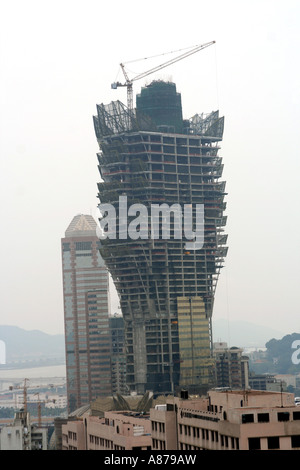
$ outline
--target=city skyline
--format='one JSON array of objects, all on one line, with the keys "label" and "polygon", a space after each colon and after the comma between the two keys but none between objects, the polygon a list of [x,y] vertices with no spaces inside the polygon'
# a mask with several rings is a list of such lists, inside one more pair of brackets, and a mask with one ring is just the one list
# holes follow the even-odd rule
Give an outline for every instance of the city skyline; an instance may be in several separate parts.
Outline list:
[{"label": "city skyline", "polygon": [[[133,11],[117,1],[117,15],[108,7],[91,0],[83,5],[53,2],[45,5],[31,0],[26,5],[21,2],[11,2],[2,7],[1,24],[1,40],[4,45],[0,55],[2,69],[0,94],[1,104],[1,191],[3,228],[1,241],[2,277],[1,291],[3,312],[0,318],[0,324],[12,324],[27,329],[41,329],[52,334],[63,333],[63,307],[59,241],[67,220],[77,213],[88,213],[97,218],[97,148],[91,123],[95,102],[119,99],[126,103],[126,90],[111,90],[110,86],[119,70],[119,62],[161,53],[216,39],[216,45],[164,71],[163,78],[170,75],[183,97],[184,117],[218,108],[227,117],[221,156],[227,161],[224,173],[228,191],[228,230],[230,247],[216,295],[214,318],[238,319],[278,329],[284,334],[300,330],[297,308],[299,303],[298,246],[299,212],[293,208],[299,199],[297,134],[300,104],[298,85],[300,76],[297,56],[300,40],[298,25],[300,7],[297,1],[288,1],[283,8],[277,1],[253,2],[247,6],[235,1],[201,5],[193,1],[189,9],[177,9],[170,1],[160,5],[159,18],[154,4],[148,12],[148,32],[153,22],[164,31],[163,38],[154,39],[152,34],[146,34],[139,3],[132,3]],[[111,46],[99,45],[99,17],[107,19],[101,25],[102,37],[109,37]],[[133,73],[145,70],[148,64],[130,64]],[[124,19],[135,27],[124,32]],[[136,94],[145,82],[137,82],[133,88]],[[193,98],[199,96],[200,110]],[[110,34],[113,21],[115,35]],[[199,29],[199,13],[203,20]],[[117,309],[117,299],[112,309]]]}]

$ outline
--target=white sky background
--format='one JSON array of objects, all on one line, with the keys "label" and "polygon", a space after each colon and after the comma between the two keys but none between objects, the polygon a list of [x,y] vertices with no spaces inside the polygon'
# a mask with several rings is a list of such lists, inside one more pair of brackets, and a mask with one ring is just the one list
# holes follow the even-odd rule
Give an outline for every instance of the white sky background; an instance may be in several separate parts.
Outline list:
[{"label": "white sky background", "polygon": [[[16,325],[26,329],[39,329],[48,333],[63,333],[63,307],[60,240],[73,217],[80,212],[97,216],[98,148],[91,116],[96,113],[96,104],[118,99],[126,103],[126,89],[111,90],[111,82],[123,79],[118,63],[216,40],[216,44],[150,77],[173,79],[182,97],[184,118],[218,109],[225,118],[225,130],[220,154],[225,165],[223,179],[227,181],[227,227],[229,251],[217,290],[214,318],[239,319],[278,329],[284,333],[300,332],[299,233],[299,117],[300,102],[299,95],[300,1],[230,0],[174,2],[169,0],[148,2],[128,1],[105,2],[92,0],[76,1],[2,0],[0,7],[0,149],[1,241],[0,324]],[[128,65],[130,76],[148,69],[153,64],[146,61]],[[134,93],[139,92],[145,81],[134,83]],[[168,59],[159,57],[157,64]]]}]

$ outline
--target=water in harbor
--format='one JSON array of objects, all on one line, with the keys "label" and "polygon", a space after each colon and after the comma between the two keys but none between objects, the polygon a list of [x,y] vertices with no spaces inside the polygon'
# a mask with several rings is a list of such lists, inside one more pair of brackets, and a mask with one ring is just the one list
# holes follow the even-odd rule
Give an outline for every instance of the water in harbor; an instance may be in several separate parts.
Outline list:
[{"label": "water in harbor", "polygon": [[63,363],[63,365],[58,365],[41,367],[17,369],[6,369],[0,370],[0,391],[6,391],[10,386],[24,383],[25,378],[28,379],[28,386],[38,386],[52,384],[57,385],[61,385],[65,384],[66,378],[66,367]]}]

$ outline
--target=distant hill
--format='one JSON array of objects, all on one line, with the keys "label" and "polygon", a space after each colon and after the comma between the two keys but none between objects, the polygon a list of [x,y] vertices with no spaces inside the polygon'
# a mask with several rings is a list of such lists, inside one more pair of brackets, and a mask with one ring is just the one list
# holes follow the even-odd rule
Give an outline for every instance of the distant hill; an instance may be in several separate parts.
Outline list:
[{"label": "distant hill", "polygon": [[6,349],[6,363],[16,363],[28,361],[55,361],[64,362],[65,358],[65,348],[64,335],[51,335],[38,330],[30,330],[28,331],[15,326],[0,325],[0,340],[4,341]]},{"label": "distant hill", "polygon": [[271,328],[261,326],[244,321],[228,321],[224,319],[213,320],[213,342],[218,342],[220,341],[227,342],[229,347],[234,346],[248,348],[264,348],[267,342],[274,338],[276,339],[280,339],[285,335],[281,332]]},{"label": "distant hill", "polygon": [[[18,363],[30,361],[50,361],[63,363],[65,360],[65,344],[64,335],[51,335],[38,330],[27,330],[14,326],[0,326],[0,340],[4,341],[6,346],[6,363]],[[224,319],[217,319],[213,321],[213,341],[216,342],[220,341],[227,342],[229,347],[234,346],[246,348],[264,348],[267,342],[273,339],[281,339],[284,335],[279,331],[269,328],[264,327],[244,321],[228,321]]]}]

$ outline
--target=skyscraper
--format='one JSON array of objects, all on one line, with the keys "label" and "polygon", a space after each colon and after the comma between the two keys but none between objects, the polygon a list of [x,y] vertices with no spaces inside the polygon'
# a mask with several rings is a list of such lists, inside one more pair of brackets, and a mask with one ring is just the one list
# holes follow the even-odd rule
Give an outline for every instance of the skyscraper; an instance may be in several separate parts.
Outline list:
[{"label": "skyscraper", "polygon": [[117,315],[110,317],[110,330],[112,341],[111,364],[112,390],[112,394],[118,393],[124,395],[128,395],[128,389],[126,385],[126,362],[124,342],[124,322],[122,317]]},{"label": "skyscraper", "polygon": [[69,411],[73,411],[84,404],[88,404],[99,396],[106,396],[111,394],[111,374],[110,370],[111,338],[109,330],[109,308],[108,285],[108,273],[99,252],[99,240],[96,233],[97,226],[95,220],[90,215],[76,215],[71,222],[65,233],[65,238],[61,239],[62,257],[64,309],[67,383],[68,403]]},{"label": "skyscraper", "polygon": [[[225,182],[219,181],[223,170],[222,158],[218,156],[219,144],[222,139],[224,122],[218,111],[207,114],[196,114],[190,119],[183,120],[181,98],[174,83],[154,81],[136,97],[137,109],[131,110],[119,101],[97,105],[97,114],[94,118],[94,127],[100,150],[98,154],[99,169],[103,182],[98,183],[100,206],[108,204],[116,209],[115,233],[119,235],[114,238],[110,227],[101,243],[101,253],[112,276],[120,298],[120,303],[124,319],[127,372],[127,383],[130,389],[142,393],[149,389],[155,392],[173,392],[178,386],[202,391],[213,384],[211,322],[215,290],[220,270],[227,252],[227,236],[223,230],[226,223],[225,210]],[[184,239],[182,222],[187,212],[190,216],[190,240],[197,234],[198,221],[197,214],[198,207],[203,208],[200,243],[197,247]],[[123,201],[130,209],[124,218]],[[143,216],[138,223],[134,216],[135,211]],[[153,215],[154,206],[160,210]],[[129,227],[139,229],[130,233]],[[159,228],[154,234],[153,227]]]}]

